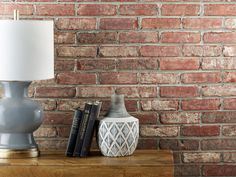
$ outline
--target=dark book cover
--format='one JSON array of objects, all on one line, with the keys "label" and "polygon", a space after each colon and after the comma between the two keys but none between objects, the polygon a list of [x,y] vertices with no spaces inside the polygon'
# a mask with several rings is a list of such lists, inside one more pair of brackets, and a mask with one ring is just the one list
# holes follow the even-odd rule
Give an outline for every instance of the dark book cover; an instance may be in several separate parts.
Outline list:
[{"label": "dark book cover", "polygon": [[77,138],[76,143],[75,150],[74,152],[75,156],[79,156],[82,148],[82,146],[84,139],[85,133],[89,118],[90,112],[92,107],[92,103],[86,103],[85,106],[83,113],[82,119],[80,124]]},{"label": "dark book cover", "polygon": [[68,156],[72,157],[73,155],[76,143],[76,141],[78,133],[80,123],[82,116],[82,110],[76,109],[74,115],[72,124],[70,133],[67,146],[66,155],[67,156]]},{"label": "dark book cover", "polygon": [[100,111],[102,103],[101,102],[97,102],[92,105],[91,112],[89,118],[88,124],[86,128],[85,135],[81,151],[80,156],[81,157],[86,157],[88,155],[91,145],[94,131],[95,125],[95,121],[99,116]]}]

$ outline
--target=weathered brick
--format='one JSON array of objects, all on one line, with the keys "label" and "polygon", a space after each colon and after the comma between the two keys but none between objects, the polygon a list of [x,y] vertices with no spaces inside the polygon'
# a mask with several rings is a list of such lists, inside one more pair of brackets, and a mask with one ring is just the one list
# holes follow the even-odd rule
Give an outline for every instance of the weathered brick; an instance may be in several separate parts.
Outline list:
[{"label": "weathered brick", "polygon": [[236,123],[236,112],[205,112],[204,114],[203,112],[202,118],[202,122],[205,123]]},{"label": "weathered brick", "polygon": [[154,73],[150,72],[152,73],[141,73],[140,76],[140,83],[145,84],[170,84],[179,83],[180,81],[180,74],[174,73]]},{"label": "weathered brick", "polygon": [[67,72],[63,73],[59,73],[57,77],[57,83],[62,84],[96,84],[96,74],[90,73],[82,73],[70,72]]},{"label": "weathered brick", "polygon": [[56,60],[54,64],[55,64],[55,71],[74,71],[75,65],[75,61],[73,60]]},{"label": "weathered brick", "polygon": [[75,42],[75,35],[76,37],[75,33],[65,32],[55,32],[54,35],[54,42],[57,44],[74,44]]},{"label": "weathered brick", "polygon": [[145,18],[142,20],[142,24],[141,24],[143,29],[176,29],[180,28],[181,24],[181,23],[180,19],[174,18]]},{"label": "weathered brick", "polygon": [[142,110],[147,111],[151,111],[168,110],[178,110],[178,101],[172,100],[161,100],[157,99],[159,100],[143,100],[140,102]]},{"label": "weathered brick", "polygon": [[86,44],[98,44],[96,43],[107,44],[105,43],[109,44],[116,43],[117,39],[117,33],[115,32],[98,32],[94,33],[78,33],[77,38],[79,43]]},{"label": "weathered brick", "polygon": [[61,127],[62,126],[56,128],[57,130],[58,136],[61,138],[68,138],[70,133],[71,126],[65,126]]},{"label": "weathered brick", "polygon": [[200,33],[192,32],[163,32],[161,35],[161,42],[164,43],[199,43],[201,39]]},{"label": "weathered brick", "polygon": [[22,15],[33,15],[33,9],[34,11],[33,7],[34,8],[32,4],[18,4],[14,2],[12,3],[0,3],[0,15],[12,15],[14,10],[19,10],[21,16]]},{"label": "weathered brick", "polygon": [[225,136],[235,136],[236,134],[236,126],[234,125],[226,125],[222,126],[222,134]]},{"label": "weathered brick", "polygon": [[234,18],[227,18],[229,19],[225,19],[225,27],[228,29],[236,29],[236,19]]},{"label": "weathered brick", "polygon": [[220,162],[221,160],[220,153],[210,152],[202,152],[198,153],[200,152],[195,153],[191,152],[185,152],[187,153],[183,153],[183,162],[186,163],[210,163],[214,162],[212,163]]},{"label": "weathered brick", "polygon": [[105,30],[132,30],[137,29],[138,25],[138,23],[137,19],[133,18],[104,18],[100,19],[100,29]]},{"label": "weathered brick", "polygon": [[198,73],[185,73],[181,75],[181,81],[184,83],[217,83],[221,82],[221,73],[219,72],[200,72]]},{"label": "weathered brick", "polygon": [[116,67],[116,61],[113,59],[81,59],[77,61],[77,70],[106,70],[106,71],[109,70],[114,70]]},{"label": "weathered brick", "polygon": [[168,57],[175,56],[181,56],[181,48],[177,46],[143,46],[140,48],[140,52],[141,56],[146,56],[148,57],[157,56],[155,57],[160,56]]},{"label": "weathered brick", "polygon": [[203,56],[206,57],[210,57],[221,56],[222,52],[222,47],[218,45],[184,45],[183,48],[183,55],[186,56],[190,57],[192,56],[199,57]]},{"label": "weathered brick", "polygon": [[75,9],[73,4],[40,4],[36,5],[36,15],[47,16],[73,16],[75,14],[75,10],[73,9]]},{"label": "weathered brick", "polygon": [[161,7],[161,14],[167,16],[195,16],[199,15],[200,11],[200,5],[198,4],[163,4]]},{"label": "weathered brick", "polygon": [[139,119],[140,124],[156,124],[158,119],[158,114],[154,112],[139,112],[131,115],[133,115],[133,116]]},{"label": "weathered brick", "polygon": [[170,149],[175,151],[188,150],[198,150],[199,146],[199,142],[198,140],[182,139],[184,140],[172,139],[161,139],[160,142],[160,149],[170,150]]},{"label": "weathered brick", "polygon": [[47,139],[38,139],[40,140],[36,140],[37,144],[39,145],[39,149],[42,150],[55,150],[66,149],[68,141],[67,140],[63,140]]},{"label": "weathered brick", "polygon": [[199,92],[198,87],[194,86],[162,86],[164,87],[160,87],[160,96],[163,97],[194,97],[199,96]]},{"label": "weathered brick", "polygon": [[156,32],[135,32],[131,31],[133,32],[121,32],[119,35],[119,39],[120,43],[157,43],[158,41],[158,33]]},{"label": "weathered brick", "polygon": [[236,5],[234,4],[206,4],[208,5],[204,5],[204,15],[209,16],[235,16],[236,14]]},{"label": "weathered brick", "polygon": [[236,82],[236,72],[225,72],[223,76],[223,82],[227,82],[232,83]]},{"label": "weathered brick", "polygon": [[78,92],[77,96],[83,98],[83,97],[87,98],[86,97],[90,98],[93,97],[97,98],[106,97],[110,98],[110,97],[114,92],[114,88],[105,86],[81,86],[79,87],[78,88]]},{"label": "weathered brick", "polygon": [[194,112],[166,112],[168,113],[164,112],[166,113],[161,113],[160,118],[160,122],[164,124],[196,124],[200,122],[200,113]]},{"label": "weathered brick", "polygon": [[234,32],[206,32],[208,33],[204,33],[203,40],[206,43],[235,43],[235,41],[231,39],[233,39],[236,38],[236,33]]},{"label": "weathered brick", "polygon": [[235,150],[236,143],[236,139],[205,139],[201,141],[201,146],[202,150]]},{"label": "weathered brick", "polygon": [[99,78],[101,84],[137,84],[138,80],[137,79],[137,73],[125,72],[114,72],[110,73],[106,72],[108,73],[100,73]]},{"label": "weathered brick", "polygon": [[117,61],[117,65],[116,68],[119,70],[143,70],[158,69],[158,60],[155,58],[140,58],[142,59],[136,58],[132,59],[128,58],[122,58]]},{"label": "weathered brick", "polygon": [[59,18],[55,23],[57,28],[59,29],[66,30],[92,30],[96,29],[96,19],[94,18]]},{"label": "weathered brick", "polygon": [[232,110],[236,109],[236,99],[234,98],[225,98],[223,101],[225,111],[226,110]]},{"label": "weathered brick", "polygon": [[73,87],[38,87],[37,86],[35,95],[36,97],[47,98],[49,97],[54,98],[71,98],[75,97],[76,93],[76,89]]},{"label": "weathered brick", "polygon": [[157,140],[153,138],[148,138],[144,137],[146,138],[139,138],[137,149],[146,149],[148,148],[153,149],[157,149]]},{"label": "weathered brick", "polygon": [[231,70],[236,69],[236,60],[234,58],[228,57],[224,57],[226,58],[203,58],[201,66],[202,66],[202,69],[211,70],[216,70],[214,69],[218,70],[223,69]]},{"label": "weathered brick", "polygon": [[199,165],[193,164],[195,165],[179,165],[175,166],[175,170],[174,172],[175,176],[187,176],[185,177],[194,176],[200,176],[200,167],[201,169],[200,165]]},{"label": "weathered brick", "polygon": [[61,125],[59,124],[67,125],[71,125],[73,117],[73,113],[71,112],[45,112],[44,115],[43,124],[50,125],[48,124],[55,125]]},{"label": "weathered brick", "polygon": [[79,4],[78,6],[77,13],[78,15],[85,16],[111,16],[116,15],[116,5],[108,4]]},{"label": "weathered brick", "polygon": [[235,176],[236,172],[236,166],[234,165],[230,165],[226,164],[228,165],[207,165],[203,166],[203,172],[204,176],[225,176],[223,177],[228,176]]},{"label": "weathered brick", "polygon": [[44,99],[46,100],[35,100],[42,106],[43,110],[48,111],[52,111],[56,109],[56,101],[54,100]]},{"label": "weathered brick", "polygon": [[57,136],[57,132],[55,127],[41,127],[35,131],[34,134],[35,137],[39,137],[50,138],[55,137]]},{"label": "weathered brick", "polygon": [[141,136],[147,137],[149,136],[166,137],[174,137],[178,136],[178,127],[174,126],[165,126],[165,127],[153,125],[142,125],[140,128],[140,132]]},{"label": "weathered brick", "polygon": [[236,87],[234,86],[225,85],[223,86],[205,86],[202,88],[202,92],[204,96],[235,96],[236,94]]},{"label": "weathered brick", "polygon": [[146,15],[148,16],[157,15],[158,9],[156,4],[121,4],[119,8],[120,15],[135,16],[139,16]]},{"label": "weathered brick", "polygon": [[223,162],[231,163],[235,163],[236,161],[236,153],[234,152],[224,152],[223,155]]},{"label": "weathered brick", "polygon": [[228,57],[232,56],[236,56],[236,46],[234,45],[230,46],[224,46],[223,49],[223,55],[227,57],[230,56]]},{"label": "weathered brick", "polygon": [[194,100],[186,100],[182,101],[182,109],[185,110],[218,110],[220,107],[220,100],[218,99],[196,99]]},{"label": "weathered brick", "polygon": [[186,126],[182,127],[182,132],[180,133],[184,136],[194,136],[198,137],[211,136],[216,136],[220,135],[220,127],[218,126],[198,126],[194,125],[196,126]]},{"label": "weathered brick", "polygon": [[199,58],[193,58],[185,57],[187,58],[170,57],[160,58],[160,69],[163,70],[195,70],[199,69],[200,65],[200,61]]},{"label": "weathered brick", "polygon": [[184,18],[183,21],[183,28],[188,29],[218,29],[222,27],[222,19],[214,18]]},{"label": "weathered brick", "polygon": [[95,47],[85,46],[87,47],[72,47],[62,46],[57,49],[57,53],[59,57],[95,57],[97,54],[97,48]]},{"label": "weathered brick", "polygon": [[135,57],[139,55],[138,50],[138,48],[134,46],[125,46],[127,47],[123,46],[102,46],[99,51],[99,55],[103,57]]}]

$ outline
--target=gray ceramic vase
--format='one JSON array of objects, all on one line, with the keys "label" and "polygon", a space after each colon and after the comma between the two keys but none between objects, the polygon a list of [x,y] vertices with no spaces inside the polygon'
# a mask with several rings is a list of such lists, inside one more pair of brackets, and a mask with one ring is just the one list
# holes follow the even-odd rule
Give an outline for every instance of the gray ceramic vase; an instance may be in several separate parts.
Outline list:
[{"label": "gray ceramic vase", "polygon": [[98,133],[98,145],[101,152],[104,156],[115,157],[126,156],[130,155],[134,152],[136,148],[138,143],[139,133],[139,120],[136,118],[130,115],[129,114],[126,109],[124,102],[124,95],[118,95],[114,94],[111,98],[111,106],[105,118],[101,120],[100,120],[99,124]]}]

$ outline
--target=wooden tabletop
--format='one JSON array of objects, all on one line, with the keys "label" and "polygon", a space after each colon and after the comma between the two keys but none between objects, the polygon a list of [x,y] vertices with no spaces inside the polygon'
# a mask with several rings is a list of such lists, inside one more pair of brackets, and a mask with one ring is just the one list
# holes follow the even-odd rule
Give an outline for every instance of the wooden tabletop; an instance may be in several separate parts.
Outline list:
[{"label": "wooden tabletop", "polygon": [[[168,151],[148,150],[136,150],[134,154],[130,156],[113,158],[109,157],[105,157],[96,152],[95,151],[92,155],[85,158],[71,157],[66,157],[63,152],[42,152],[41,156],[37,158],[21,159],[0,159],[0,170],[2,174],[17,177],[18,173],[17,172],[22,173],[26,176],[33,175],[29,173],[34,173],[34,176],[40,175],[44,177],[52,177],[56,176],[65,177],[69,176],[76,177],[78,176],[83,177],[107,177],[114,176],[114,172],[116,177],[145,177],[146,174],[149,177],[173,177],[173,157],[172,152]],[[16,172],[15,174],[12,173],[12,170]]]}]

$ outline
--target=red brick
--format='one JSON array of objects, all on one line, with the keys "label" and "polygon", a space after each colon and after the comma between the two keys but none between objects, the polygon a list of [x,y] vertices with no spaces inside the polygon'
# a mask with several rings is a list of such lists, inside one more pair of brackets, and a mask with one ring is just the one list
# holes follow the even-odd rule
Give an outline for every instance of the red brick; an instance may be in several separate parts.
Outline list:
[{"label": "red brick", "polygon": [[59,124],[67,125],[71,125],[73,116],[73,113],[71,112],[45,112],[44,115],[43,124],[49,125],[47,124],[56,125],[61,125]]},{"label": "red brick", "polygon": [[200,171],[201,167],[199,165],[193,164],[195,165],[176,165],[175,168],[174,172],[175,176],[187,176],[185,177],[194,176],[200,176]]},{"label": "red brick", "polygon": [[230,46],[224,46],[223,49],[223,55],[226,56],[236,56],[236,46],[234,45]]},{"label": "red brick", "polygon": [[[58,100],[57,103],[57,109],[60,111],[71,111],[78,108],[79,106],[82,110],[84,107],[85,103],[89,101],[90,100],[74,99],[61,99],[63,100]],[[92,101],[91,98],[90,101]]]},{"label": "red brick", "polygon": [[61,32],[55,32],[54,37],[54,42],[57,44],[74,44],[75,42],[76,37],[75,33]]},{"label": "red brick", "polygon": [[223,155],[223,162],[234,163],[236,162],[236,153],[234,152],[224,152]]},{"label": "red brick", "polygon": [[138,25],[138,23],[137,19],[133,18],[104,18],[100,19],[100,29],[107,30],[132,30],[137,29]]},{"label": "red brick", "polygon": [[204,15],[209,16],[235,16],[236,14],[236,5],[234,4],[208,4],[204,6]]},{"label": "red brick", "polygon": [[59,19],[55,22],[56,26],[58,29],[73,30],[92,30],[96,29],[96,19],[94,18],[61,18]]},{"label": "red brick", "polygon": [[144,137],[146,138],[139,138],[137,149],[157,149],[157,140],[153,138],[148,138]]},{"label": "red brick", "polygon": [[145,29],[166,29],[164,28],[169,29],[176,29],[180,28],[181,24],[181,23],[180,19],[174,18],[144,18],[142,21],[142,28]]},{"label": "red brick", "polygon": [[207,112],[202,114],[202,122],[205,123],[236,123],[236,112]]},{"label": "red brick", "polygon": [[181,140],[175,139],[161,139],[160,142],[160,149],[169,150],[170,150],[170,149],[175,151],[188,150],[198,150],[199,146],[199,141],[197,140],[193,140],[185,139]]},{"label": "red brick", "polygon": [[88,97],[90,98],[92,97],[97,98],[106,97],[110,98],[110,97],[114,92],[114,88],[105,86],[81,86],[79,87],[78,88],[78,92],[77,96],[81,98],[86,97],[84,98]]},{"label": "red brick", "polygon": [[97,48],[95,47],[90,46],[80,47],[72,47],[62,46],[58,48],[57,51],[58,56],[63,57],[95,57],[97,54]]},{"label": "red brick", "polygon": [[208,32],[204,34],[203,39],[205,43],[235,43],[235,41],[231,39],[233,39],[236,38],[236,33],[234,32]]},{"label": "red brick", "polygon": [[236,81],[236,72],[225,72],[223,76],[223,82],[235,83]]},{"label": "red brick", "polygon": [[110,73],[106,72],[108,73],[100,73],[100,83],[103,84],[137,84],[138,80],[137,82],[137,73],[121,72],[114,72]]},{"label": "red brick", "polygon": [[156,32],[135,32],[131,31],[133,32],[121,32],[119,35],[119,39],[120,43],[157,43],[158,41],[158,33]]},{"label": "red brick", "polygon": [[174,126],[165,126],[161,127],[163,126],[149,125],[142,125],[140,128],[140,135],[144,137],[150,137],[148,136],[155,137],[174,137],[178,136],[178,131],[179,133],[178,127]]},{"label": "red brick", "polygon": [[199,43],[201,39],[200,33],[192,32],[163,32],[161,35],[161,42],[164,43]]},{"label": "red brick", "polygon": [[140,76],[140,83],[145,84],[170,84],[179,83],[180,81],[180,75],[176,73],[141,73]]},{"label": "red brick", "polygon": [[76,89],[73,87],[37,87],[36,90],[35,96],[37,97],[46,98],[50,97],[55,98],[71,98],[75,97],[76,93]]},{"label": "red brick", "polygon": [[231,18],[227,19],[225,19],[225,28],[230,29],[236,29],[236,20],[234,17],[233,19]]},{"label": "red brick", "polygon": [[214,162],[214,163],[222,161],[221,160],[220,153],[210,152],[194,152],[196,153],[190,152],[185,152],[187,153],[183,153],[183,162],[186,163],[210,163]]},{"label": "red brick", "polygon": [[[224,69],[231,70],[236,69],[236,60],[234,58],[230,58],[224,57],[226,58],[204,58],[202,61],[202,69],[210,70],[214,69],[212,70],[218,69],[216,70]],[[226,73],[225,75],[227,75]]]},{"label": "red brick", "polygon": [[115,93],[116,92],[118,94],[123,94],[126,96],[124,97],[131,98],[139,98],[139,89],[137,87],[129,86],[122,86],[120,87],[116,87]]},{"label": "red brick", "polygon": [[153,112],[139,112],[131,115],[133,115],[133,116],[139,119],[139,123],[142,124],[156,124],[158,119],[158,114]]},{"label": "red brick", "polygon": [[82,59],[77,61],[77,70],[107,70],[105,71],[110,70],[114,70],[116,67],[116,63],[114,59]]},{"label": "red brick", "polygon": [[139,16],[146,15],[148,16],[157,15],[158,9],[156,4],[126,4],[128,5],[124,4],[121,4],[119,9],[120,15],[135,16]]},{"label": "red brick", "polygon": [[178,58],[174,57],[172,58],[168,57],[170,58],[161,58],[160,61],[160,69],[163,70],[198,70],[200,66],[200,62],[199,58]]},{"label": "red brick", "polygon": [[156,88],[158,87],[144,86],[140,86],[139,88],[138,86],[139,96],[142,98],[152,98],[152,97],[156,98],[158,96],[159,92],[160,91]]},{"label": "red brick", "polygon": [[68,138],[70,133],[70,130],[71,126],[65,126],[61,127],[62,126],[55,128],[57,129],[58,137],[63,138]]},{"label": "red brick", "polygon": [[70,72],[67,72],[63,73],[59,73],[57,77],[57,83],[62,84],[96,84],[96,75],[92,73],[91,74],[89,73],[82,73]]},{"label": "red brick", "polygon": [[79,12],[76,14],[83,16],[111,16],[116,15],[116,5],[106,4],[79,4],[77,12]]},{"label": "red brick", "polygon": [[200,122],[200,113],[190,112],[168,112],[166,113],[161,113],[160,118],[160,122],[164,124],[195,124]]},{"label": "red brick", "polygon": [[73,60],[56,60],[55,63],[55,71],[74,71],[75,65],[75,61]]},{"label": "red brick", "polygon": [[198,57],[202,56],[207,57],[207,56],[212,57],[217,56],[221,56],[222,52],[222,48],[221,46],[211,45],[184,45],[183,48],[183,55],[186,56],[194,56]]},{"label": "red brick", "polygon": [[34,134],[35,137],[39,137],[42,138],[42,137],[46,138],[50,138],[55,137],[57,136],[57,132],[55,127],[41,127],[35,131]]},{"label": "red brick", "polygon": [[17,4],[14,2],[12,3],[0,3],[0,15],[12,15],[14,10],[19,10],[21,16],[22,15],[33,15],[33,10],[34,12],[33,5],[27,4]]},{"label": "red brick", "polygon": [[199,15],[200,11],[200,5],[198,4],[163,4],[161,8],[161,14],[165,16],[195,16]]},{"label": "red brick", "polygon": [[205,139],[207,140],[202,140],[201,143],[202,150],[225,150],[223,151],[228,150],[235,150],[236,144],[236,140],[234,139]]},{"label": "red brick", "polygon": [[99,51],[99,55],[103,57],[135,57],[139,55],[138,47],[134,46],[102,46]]},{"label": "red brick", "polygon": [[52,111],[56,109],[56,101],[55,100],[51,100],[47,99],[45,100],[39,99],[41,100],[35,100],[42,106],[43,110],[48,111]]},{"label": "red brick", "polygon": [[175,56],[180,56],[181,54],[181,48],[177,46],[143,46],[140,48],[140,52],[141,56],[149,56],[147,57],[156,56],[164,56],[166,57],[170,56],[168,57]]},{"label": "red brick", "polygon": [[151,111],[168,110],[178,110],[178,101],[172,100],[143,100],[140,102],[142,110],[147,111]]},{"label": "red brick", "polygon": [[236,172],[236,165],[230,165],[226,164],[228,165],[207,165],[203,166],[203,172],[204,176],[224,176],[222,177],[229,176],[235,176]]},{"label": "red brick", "polygon": [[104,44],[108,43],[109,44],[116,43],[117,39],[117,33],[115,32],[98,32],[94,33],[79,33],[78,36],[78,42],[84,44],[94,44],[99,43]]},{"label": "red brick", "polygon": [[185,110],[218,110],[220,106],[220,100],[218,99],[197,99],[195,100],[186,100],[182,101],[182,109]]},{"label": "red brick", "polygon": [[36,6],[36,15],[49,16],[73,16],[75,13],[74,7],[76,7],[72,4],[42,4],[44,5],[41,4],[37,5]]},{"label": "red brick", "polygon": [[42,150],[47,151],[45,150],[49,151],[47,150],[53,150],[66,149],[68,141],[67,140],[63,140],[49,139],[39,139],[36,141],[39,146],[39,149]]},{"label": "red brick", "polygon": [[182,135],[185,136],[195,136],[199,137],[208,136],[216,136],[220,135],[220,127],[218,126],[185,126],[183,127],[182,128]]},{"label": "red brick", "polygon": [[222,27],[222,20],[217,18],[216,19],[212,18],[184,18],[183,21],[183,28],[188,29],[218,29]]},{"label": "red brick", "polygon": [[202,88],[202,92],[203,96],[236,96],[236,86],[226,85],[222,86],[205,86]]},{"label": "red brick", "polygon": [[154,69],[158,69],[158,60],[155,58],[140,58],[142,59],[136,58],[132,59],[128,58],[123,58],[117,61],[117,67],[115,67],[119,70],[139,70]]},{"label": "red brick", "polygon": [[221,73],[219,72],[200,72],[202,73],[198,72],[200,73],[185,73],[181,75],[181,81],[184,83],[217,83],[221,82]]},{"label": "red brick", "polygon": [[[137,112],[138,110],[138,105],[137,100],[129,100],[125,99],[125,105],[128,112]],[[102,106],[101,110],[105,112],[107,112],[109,110],[111,103],[109,99],[109,101],[103,100],[102,102]]]},{"label": "red brick", "polygon": [[199,96],[199,92],[198,87],[194,86],[162,86],[164,87],[160,87],[160,96],[163,97],[192,97]]},{"label": "red brick", "polygon": [[223,102],[224,105],[224,109],[227,110],[235,110],[236,108],[236,98],[225,98]]}]

